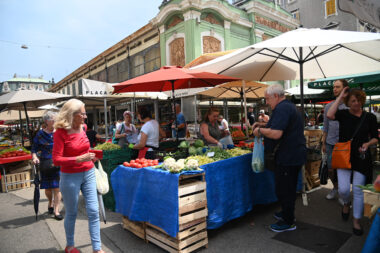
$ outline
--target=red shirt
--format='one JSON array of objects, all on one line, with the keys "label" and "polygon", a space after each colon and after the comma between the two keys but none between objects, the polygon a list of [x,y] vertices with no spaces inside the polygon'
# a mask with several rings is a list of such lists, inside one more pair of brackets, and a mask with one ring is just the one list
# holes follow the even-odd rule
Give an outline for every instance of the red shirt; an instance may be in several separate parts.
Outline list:
[{"label": "red shirt", "polygon": [[61,128],[56,130],[54,134],[54,138],[53,151],[52,155],[54,164],[61,167],[60,170],[65,173],[77,173],[87,171],[94,167],[94,165],[92,161],[81,162],[81,163],[76,162],[76,157],[84,154],[89,153],[90,148],[90,144],[85,131],[81,129],[80,133],[68,134],[66,130]]}]

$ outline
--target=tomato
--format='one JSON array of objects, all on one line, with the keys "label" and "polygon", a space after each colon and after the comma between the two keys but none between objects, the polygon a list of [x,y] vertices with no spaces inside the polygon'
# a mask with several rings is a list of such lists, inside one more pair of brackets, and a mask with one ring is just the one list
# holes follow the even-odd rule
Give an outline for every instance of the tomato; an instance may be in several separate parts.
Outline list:
[{"label": "tomato", "polygon": [[135,160],[131,160],[130,163],[135,163],[136,161]]},{"label": "tomato", "polygon": [[156,159],[155,161],[154,159],[154,165],[158,165],[159,163],[160,162]]},{"label": "tomato", "polygon": [[137,164],[136,167],[137,168],[142,168],[142,165],[141,164]]},{"label": "tomato", "polygon": [[125,162],[124,161],[123,166],[128,167],[131,165],[127,162]]},{"label": "tomato", "polygon": [[140,159],[139,158],[135,160],[137,162],[135,163],[140,163]]},{"label": "tomato", "polygon": [[147,163],[140,164],[143,166],[141,167],[145,167],[144,168],[149,166],[148,163]]},{"label": "tomato", "polygon": [[136,164],[135,162],[131,163],[133,162],[130,162],[130,167],[135,168]]}]

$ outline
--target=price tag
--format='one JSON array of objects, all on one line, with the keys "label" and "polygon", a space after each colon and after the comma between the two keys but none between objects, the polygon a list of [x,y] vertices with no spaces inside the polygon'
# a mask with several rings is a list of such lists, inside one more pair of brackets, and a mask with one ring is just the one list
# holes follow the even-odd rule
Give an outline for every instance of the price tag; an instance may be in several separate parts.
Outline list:
[{"label": "price tag", "polygon": [[215,152],[208,152],[207,155],[207,157],[213,157],[215,154]]}]

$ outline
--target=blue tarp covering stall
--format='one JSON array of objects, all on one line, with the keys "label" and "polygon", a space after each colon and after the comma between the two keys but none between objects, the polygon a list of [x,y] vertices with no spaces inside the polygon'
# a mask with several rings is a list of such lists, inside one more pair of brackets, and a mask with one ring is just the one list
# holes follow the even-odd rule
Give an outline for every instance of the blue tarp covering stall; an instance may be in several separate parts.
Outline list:
[{"label": "blue tarp covering stall", "polygon": [[[207,187],[208,216],[207,221],[207,229],[214,229],[233,219],[240,217],[251,210],[255,204],[266,204],[275,202],[277,199],[275,195],[274,176],[272,172],[268,171],[261,173],[254,173],[251,168],[251,160],[252,154],[245,155],[224,160],[200,166],[205,172]],[[116,204],[116,211],[126,216],[131,220],[138,221],[146,221],[163,229],[171,236],[175,237],[178,231],[178,182],[179,174],[172,174],[164,171],[147,168],[139,169],[127,168],[123,166],[118,166],[111,175],[111,181],[114,192]],[[302,180],[300,172],[298,189],[302,188]]]}]

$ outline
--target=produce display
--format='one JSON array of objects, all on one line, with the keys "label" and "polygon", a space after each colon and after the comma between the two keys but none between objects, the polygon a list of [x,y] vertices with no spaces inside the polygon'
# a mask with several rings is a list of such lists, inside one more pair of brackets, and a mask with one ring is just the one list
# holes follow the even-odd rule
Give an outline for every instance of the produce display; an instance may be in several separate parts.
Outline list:
[{"label": "produce display", "polygon": [[143,159],[138,159],[132,160],[129,162],[125,162],[124,161],[123,166],[128,167],[137,168],[141,168],[154,166],[159,164],[158,160],[154,160],[142,158]]},{"label": "produce display", "polygon": [[368,184],[364,186],[360,185],[358,185],[358,187],[364,190],[368,190],[373,192],[377,192],[380,193],[380,173],[375,180],[373,184]]},{"label": "produce display", "polygon": [[162,164],[154,167],[154,168],[167,170],[168,171],[172,173],[179,173],[183,171],[200,170],[199,165],[197,160],[193,159],[180,159],[176,161],[174,158],[168,157],[170,158],[166,158]]},{"label": "produce display", "polygon": [[208,164],[213,162],[215,161],[211,158],[203,155],[197,155],[195,156],[189,156],[188,159],[193,159],[198,161],[198,165],[200,166],[206,164]]},{"label": "produce display", "polygon": [[234,149],[230,149],[226,151],[233,157],[244,155],[252,152],[251,148],[250,150],[238,148],[232,148]]},{"label": "produce display", "polygon": [[30,151],[29,151],[23,147],[15,147],[11,148],[5,149],[1,151],[0,152],[0,158],[7,158],[20,156],[29,155],[30,153]]},{"label": "produce display", "polygon": [[240,129],[232,128],[231,137],[234,138],[241,138],[246,137],[245,135]]},{"label": "produce display", "polygon": [[121,147],[119,145],[111,143],[106,142],[106,143],[96,145],[94,148],[96,150],[114,150],[121,149]]},{"label": "produce display", "polygon": [[234,146],[238,147],[243,148],[253,149],[254,143],[254,142],[247,143],[244,141],[240,141],[239,143]]}]

